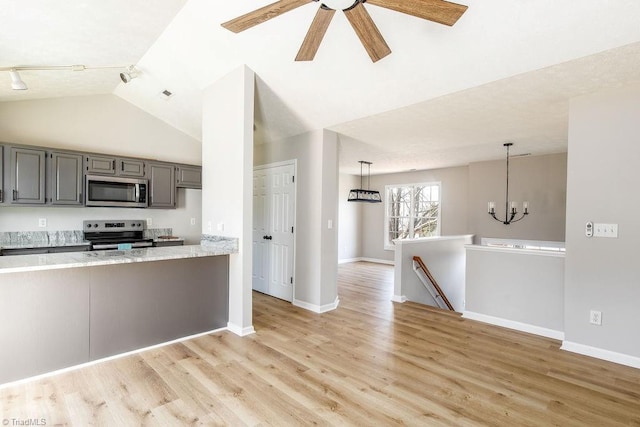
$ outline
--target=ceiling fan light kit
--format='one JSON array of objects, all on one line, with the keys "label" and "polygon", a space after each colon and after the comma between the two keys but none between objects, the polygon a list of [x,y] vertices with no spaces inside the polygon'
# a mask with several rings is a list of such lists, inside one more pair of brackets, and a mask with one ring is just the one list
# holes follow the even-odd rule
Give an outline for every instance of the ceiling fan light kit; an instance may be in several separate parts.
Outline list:
[{"label": "ceiling fan light kit", "polygon": [[[341,9],[374,63],[390,54],[391,50],[364,6],[366,3],[424,19],[449,26],[453,26],[466,10],[467,6],[454,3],[443,0],[354,0],[349,7],[344,7],[344,0],[327,0],[328,5],[322,2],[312,22],[296,57],[296,61],[309,61],[313,60],[325,35],[329,25],[337,9],[330,7],[332,5]],[[221,24],[225,28],[233,32],[238,33],[297,8],[319,0],[280,0]]]}]

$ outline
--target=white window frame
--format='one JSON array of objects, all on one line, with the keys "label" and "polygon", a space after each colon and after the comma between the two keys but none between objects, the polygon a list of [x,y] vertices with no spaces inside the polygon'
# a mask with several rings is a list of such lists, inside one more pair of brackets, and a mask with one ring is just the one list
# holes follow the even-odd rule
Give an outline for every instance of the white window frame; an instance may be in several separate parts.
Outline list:
[{"label": "white window frame", "polygon": [[[395,244],[389,240],[389,193],[390,189],[402,187],[412,187],[410,211],[412,215],[415,211],[414,206],[415,201],[413,187],[437,186],[438,188],[439,200],[438,201],[439,205],[436,229],[434,236],[441,236],[442,197],[442,186],[440,181],[434,182],[411,183],[405,184],[393,184],[385,186],[384,205],[385,212],[384,213],[384,250],[395,250]],[[412,237],[403,240],[410,240],[414,237]],[[410,220],[413,221],[414,217],[410,217]],[[411,234],[413,234],[413,229],[410,230]]]}]

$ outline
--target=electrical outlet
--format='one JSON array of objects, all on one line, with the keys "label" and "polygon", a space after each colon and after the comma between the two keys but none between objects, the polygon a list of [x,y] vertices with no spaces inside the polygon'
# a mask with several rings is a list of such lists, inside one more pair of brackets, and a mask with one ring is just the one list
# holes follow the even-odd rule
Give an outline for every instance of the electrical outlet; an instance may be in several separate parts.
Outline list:
[{"label": "electrical outlet", "polygon": [[217,224],[217,230],[220,231],[224,231],[225,225],[223,222],[221,222]]},{"label": "electrical outlet", "polygon": [[38,226],[41,227],[46,227],[47,225],[47,219],[45,218],[39,218],[38,222]]},{"label": "electrical outlet", "polygon": [[146,221],[147,227],[151,227],[153,224],[153,219],[151,218],[146,218]]},{"label": "electrical outlet", "polygon": [[207,225],[207,229],[210,234],[212,231],[212,222],[210,221],[208,221]]},{"label": "electrical outlet", "polygon": [[190,225],[196,225],[196,218],[191,218],[190,221]]},{"label": "electrical outlet", "polygon": [[602,323],[602,315],[601,311],[594,310],[590,310],[590,323],[594,325],[601,325]]}]

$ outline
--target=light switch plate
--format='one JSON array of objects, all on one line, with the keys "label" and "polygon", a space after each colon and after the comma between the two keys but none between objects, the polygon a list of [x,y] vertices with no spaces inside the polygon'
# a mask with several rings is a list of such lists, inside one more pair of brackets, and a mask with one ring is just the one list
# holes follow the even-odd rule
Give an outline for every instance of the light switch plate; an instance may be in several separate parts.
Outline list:
[{"label": "light switch plate", "polygon": [[594,229],[594,237],[617,238],[618,236],[618,224],[613,224],[595,223],[593,227]]}]

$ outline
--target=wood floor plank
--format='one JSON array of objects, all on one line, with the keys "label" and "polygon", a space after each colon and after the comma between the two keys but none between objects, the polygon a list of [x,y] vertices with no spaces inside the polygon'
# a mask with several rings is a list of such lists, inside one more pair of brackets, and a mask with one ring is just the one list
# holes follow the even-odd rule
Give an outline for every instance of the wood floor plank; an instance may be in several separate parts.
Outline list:
[{"label": "wood floor plank", "polygon": [[125,426],[228,425],[232,426],[301,425],[528,426],[640,426],[640,370],[562,351],[559,341],[472,321],[455,313],[415,303],[393,303],[393,268],[385,265],[362,262],[340,265],[338,280],[340,304],[336,310],[320,315],[259,293],[254,293],[254,335],[242,337],[223,331],[13,387],[0,389],[0,419],[44,418],[48,425],[96,426]]}]

